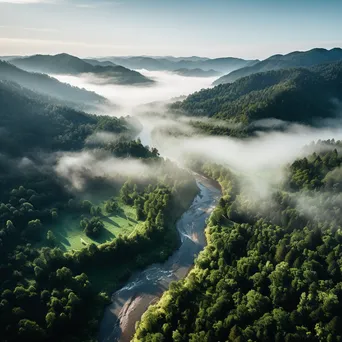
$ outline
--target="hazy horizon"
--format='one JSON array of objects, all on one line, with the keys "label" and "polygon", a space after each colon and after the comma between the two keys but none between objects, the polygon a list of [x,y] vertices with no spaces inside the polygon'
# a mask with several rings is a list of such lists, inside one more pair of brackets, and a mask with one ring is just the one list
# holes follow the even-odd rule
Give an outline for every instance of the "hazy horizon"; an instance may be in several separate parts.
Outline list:
[{"label": "hazy horizon", "polygon": [[199,0],[179,1],[134,0],[118,1],[68,0],[0,0],[0,55],[56,54],[60,52],[64,52],[82,57],[95,56],[173,56],[238,57],[248,59],[263,59],[275,54],[307,50],[317,47],[330,48],[342,46],[342,38],[338,32],[342,32],[342,23],[339,15],[342,10],[342,2],[334,0],[323,1],[313,0],[291,1],[249,0],[239,1],[235,0],[227,1],[220,0],[208,1]]},{"label": "hazy horizon", "polygon": [[[1,57],[27,57],[37,55],[52,55],[50,56],[66,53],[64,54],[69,54],[82,59],[91,58],[100,58],[102,59],[108,57],[108,58],[115,57],[120,57],[124,58],[135,57],[159,58],[175,58],[179,59],[184,58],[206,58],[210,59],[229,58],[239,58],[248,60],[250,58],[246,58],[239,56],[232,56],[228,55],[212,56],[211,57],[203,55],[173,55],[169,54],[161,55],[151,55],[147,54],[141,55],[137,54],[125,55],[114,55],[116,54],[108,55],[81,55],[69,53],[65,51],[61,51],[54,53],[44,53],[22,54],[2,54]],[[335,46],[330,48],[326,48],[319,46],[315,46],[311,48],[302,50],[292,50],[280,54],[285,55],[294,52],[302,52],[309,51],[313,49],[320,49],[320,48],[328,50],[336,49],[342,49],[342,45],[340,46]],[[259,60],[267,59],[269,57],[278,54],[274,53],[269,55],[264,58],[259,58]]]}]

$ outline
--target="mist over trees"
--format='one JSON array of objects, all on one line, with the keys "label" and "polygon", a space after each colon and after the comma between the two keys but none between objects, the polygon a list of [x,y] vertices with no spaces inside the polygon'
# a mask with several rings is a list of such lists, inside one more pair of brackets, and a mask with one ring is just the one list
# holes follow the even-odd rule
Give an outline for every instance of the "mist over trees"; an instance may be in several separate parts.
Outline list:
[{"label": "mist over trees", "polygon": [[[341,97],[342,61],[306,69],[285,69],[254,74],[240,79],[231,84],[220,85],[210,89],[205,89],[188,96],[186,100],[172,104],[170,109],[184,115],[193,116],[207,116],[211,118],[227,120],[233,124],[238,123],[242,125],[236,134],[242,133],[248,129],[248,125],[256,120],[271,118],[292,122],[296,122],[313,125],[319,118],[332,118],[338,116],[339,107],[337,103]],[[234,130],[227,129],[226,134],[234,133]]]},{"label": "mist over trees", "polygon": [[18,67],[28,71],[38,72],[52,74],[84,75],[93,75],[98,77],[105,83],[128,85],[131,84],[150,84],[154,82],[137,71],[128,69],[120,65],[110,64],[103,65],[102,63],[89,63],[77,57],[64,53],[52,56],[50,55],[36,55],[28,57],[15,58],[10,60],[11,63]]},{"label": "mist over trees", "polygon": [[[342,337],[339,313],[341,309],[340,266],[341,254],[340,250],[342,217],[339,210],[341,195],[339,188],[340,179],[327,176],[339,172],[341,161],[337,149],[341,142],[327,141],[328,149],[324,152],[316,152],[307,158],[297,160],[289,166],[289,174],[283,188],[261,202],[250,198],[250,194],[241,192],[238,177],[219,165],[200,165],[200,171],[218,180],[223,190],[223,197],[209,219],[207,231],[208,245],[196,260],[195,267],[184,280],[172,284],[159,302],[148,309],[138,326],[134,341],[150,341],[154,340],[173,341],[340,341]],[[305,209],[300,200],[302,196],[312,197]],[[316,146],[320,151],[321,143]]]},{"label": "mist over trees", "polygon": [[[110,302],[108,294],[117,289],[135,272],[151,264],[165,261],[179,246],[180,240],[174,223],[188,208],[199,191],[195,179],[195,171],[218,183],[222,190],[222,196],[207,222],[207,247],[198,255],[194,267],[186,278],[171,285],[159,302],[151,306],[138,324],[133,341],[280,341],[342,341],[341,311],[342,173],[341,140],[317,141],[305,147],[302,155],[285,166],[284,178],[263,192],[259,190],[263,179],[272,177],[266,171],[261,175],[253,175],[259,186],[254,188],[244,175],[218,163],[207,162],[204,152],[186,157],[188,170],[164,158],[156,147],[145,146],[136,137],[142,127],[136,118],[92,115],[81,110],[82,106],[104,104],[108,101],[97,94],[63,84],[46,75],[27,72],[5,62],[0,62],[0,277],[0,336],[5,341],[94,341],[105,305]],[[169,119],[162,132],[175,138],[216,135],[244,138],[274,130],[273,126],[259,128],[263,120],[276,120],[285,132],[287,122],[318,126],[322,119],[336,119],[342,95],[342,62],[312,66],[324,61],[339,59],[340,49],[315,51],[272,57],[262,62],[231,58],[214,59],[195,57],[183,58],[117,57],[83,60],[67,54],[52,56],[37,55],[9,61],[28,70],[77,75],[90,73],[120,84],[151,83],[145,76],[116,64],[145,67],[154,70],[169,70],[191,76],[248,66],[236,72],[236,76],[248,70],[268,71],[248,74],[234,82],[199,91],[168,106],[165,113],[147,113],[153,121],[159,116]],[[60,234],[70,224],[81,248],[73,248],[70,236]],[[176,120],[184,114],[187,120]],[[187,149],[177,144],[172,148]],[[246,159],[240,153],[241,164]],[[223,153],[234,153],[228,149]]]}]

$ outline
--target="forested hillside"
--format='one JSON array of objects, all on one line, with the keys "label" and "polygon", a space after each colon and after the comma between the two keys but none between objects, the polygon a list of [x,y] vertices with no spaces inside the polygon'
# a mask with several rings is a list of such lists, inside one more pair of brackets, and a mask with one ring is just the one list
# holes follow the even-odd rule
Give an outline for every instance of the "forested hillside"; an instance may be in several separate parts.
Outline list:
[{"label": "forested hillside", "polygon": [[70,106],[81,108],[94,108],[98,105],[106,103],[106,99],[96,93],[68,85],[60,82],[56,79],[44,74],[32,73],[22,70],[6,62],[0,61],[0,80],[18,83],[21,86],[40,93],[47,95],[51,97],[50,102],[60,100],[60,103],[68,104]]},{"label": "forested hillside", "polygon": [[92,74],[102,79],[103,83],[124,84],[144,84],[153,83],[153,81],[139,73],[121,66],[109,64],[101,65],[101,63],[89,63],[84,60],[68,54],[62,53],[54,56],[48,55],[37,55],[26,57],[11,59],[9,62],[22,69],[32,72],[39,72],[51,74],[67,74],[71,75]]},{"label": "forested hillside", "polygon": [[172,284],[159,303],[151,306],[138,326],[134,341],[266,341],[342,341],[342,330],[340,312],[342,307],[341,270],[342,217],[340,211],[341,198],[341,167],[342,159],[340,153],[341,142],[327,141],[316,144],[317,152],[295,161],[288,168],[288,177],[282,187],[267,199],[258,200],[242,190],[239,179],[219,165],[202,165],[201,170],[209,176],[218,179],[223,189],[224,195],[209,220],[207,231],[208,245],[198,258],[194,270],[182,281]]},{"label": "forested hillside", "polygon": [[4,81],[0,81],[0,104],[1,110],[0,121],[1,133],[0,138],[2,149],[2,153],[12,156],[18,156],[30,153],[37,149],[41,151],[72,150],[84,148],[85,139],[97,130],[111,131],[117,133],[124,133],[134,128],[124,119],[110,118],[106,116],[99,116],[91,115],[67,107],[54,104],[53,99],[29,90],[15,83]]},{"label": "forested hillside", "polygon": [[329,50],[318,48],[316,48],[311,50],[302,52],[297,51],[284,55],[275,55],[270,57],[251,66],[247,66],[232,72],[227,75],[223,76],[214,82],[214,85],[229,83],[231,83],[242,77],[248,76],[255,73],[297,67],[311,67],[318,64],[335,62],[342,60],[342,49],[336,48]]},{"label": "forested hillside", "polygon": [[313,124],[320,118],[331,118],[337,116],[339,109],[339,102],[342,98],[342,62],[318,66],[310,69],[288,69],[255,74],[242,78],[231,84],[220,85],[210,89],[205,89],[188,96],[186,100],[172,104],[170,108],[173,112],[190,116],[205,116],[217,119],[223,119],[233,123],[243,124],[240,130],[245,131],[253,121],[268,118],[273,118],[286,121]]},{"label": "forested hillside", "polygon": [[[165,260],[178,245],[179,239],[174,224],[176,220],[189,206],[197,192],[196,182],[190,173],[159,157],[158,151],[153,148],[144,147],[139,140],[131,140],[137,133],[137,123],[131,118],[119,118],[91,115],[49,102],[50,98],[7,81],[0,81],[0,119],[2,152],[0,158],[0,338],[8,342],[31,341],[94,341],[104,306],[109,302],[107,290],[112,291],[134,271],[153,262]],[[150,171],[148,176],[137,173],[130,178],[122,172],[115,172],[116,163],[124,165],[131,160]],[[83,165],[82,157],[92,155],[95,163],[102,158],[113,167],[111,172],[92,173],[96,166]],[[114,134],[112,139],[88,145],[88,138],[99,133]],[[65,178],[61,174],[61,161],[65,160],[80,168],[76,172],[66,171]],[[76,191],[71,182],[81,179],[84,187]],[[73,156],[81,156],[77,163],[72,161]]]}]

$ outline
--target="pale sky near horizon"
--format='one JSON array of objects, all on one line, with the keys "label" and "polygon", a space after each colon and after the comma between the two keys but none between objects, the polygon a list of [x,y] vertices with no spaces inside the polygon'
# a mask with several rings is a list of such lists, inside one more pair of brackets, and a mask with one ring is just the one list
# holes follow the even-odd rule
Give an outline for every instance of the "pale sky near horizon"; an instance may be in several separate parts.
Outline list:
[{"label": "pale sky near horizon", "polygon": [[316,47],[330,48],[335,47],[342,47],[342,0],[102,0],[0,0],[0,55],[27,55],[39,53],[55,54],[65,52],[79,56],[142,55],[206,56],[211,57],[230,56],[246,58],[265,58],[276,53],[286,53],[296,50],[306,50]]}]

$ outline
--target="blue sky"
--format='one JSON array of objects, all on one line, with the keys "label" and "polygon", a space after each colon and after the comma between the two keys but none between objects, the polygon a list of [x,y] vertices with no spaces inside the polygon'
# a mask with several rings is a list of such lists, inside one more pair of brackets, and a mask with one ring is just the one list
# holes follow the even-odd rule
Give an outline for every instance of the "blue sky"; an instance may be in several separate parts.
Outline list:
[{"label": "blue sky", "polygon": [[197,55],[213,57],[226,56],[234,56],[246,58],[263,58],[276,53],[285,53],[295,50],[305,50],[315,47],[331,48],[342,45],[342,0],[116,0],[0,0],[0,55],[68,52],[80,56],[131,55],[173,55],[182,56]]}]

